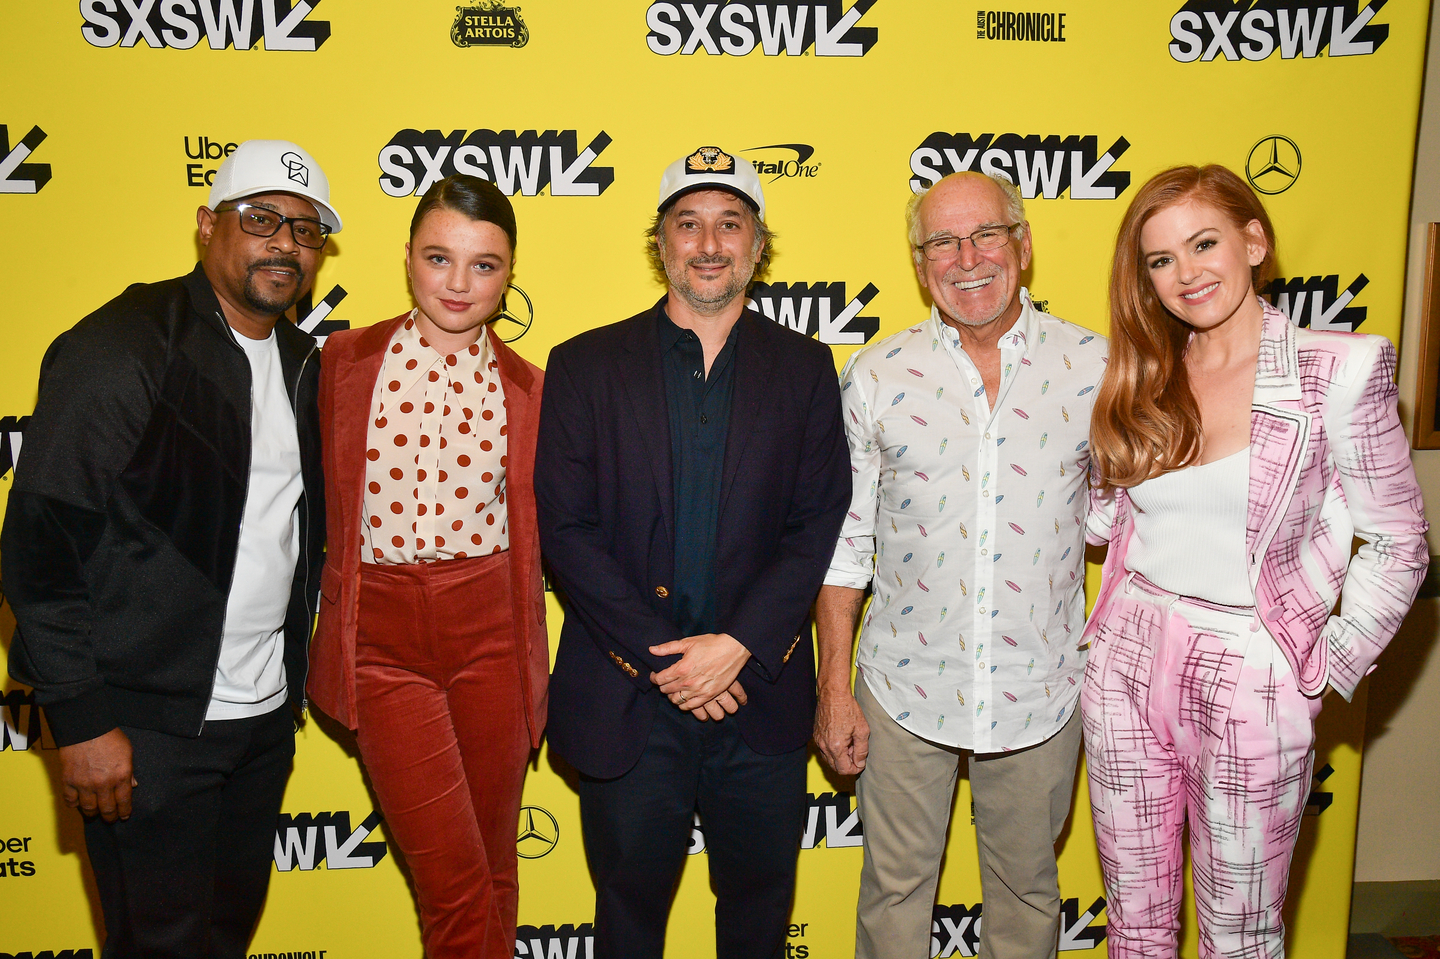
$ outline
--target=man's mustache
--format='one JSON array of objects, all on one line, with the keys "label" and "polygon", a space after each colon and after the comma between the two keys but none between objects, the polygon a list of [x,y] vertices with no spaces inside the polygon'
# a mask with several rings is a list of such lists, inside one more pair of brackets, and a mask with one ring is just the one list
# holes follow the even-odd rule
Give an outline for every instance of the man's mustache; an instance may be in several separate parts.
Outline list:
[{"label": "man's mustache", "polygon": [[296,258],[277,256],[254,261],[247,268],[247,275],[252,276],[260,270],[276,268],[283,268],[293,270],[299,279],[303,279],[305,275],[300,263]]}]

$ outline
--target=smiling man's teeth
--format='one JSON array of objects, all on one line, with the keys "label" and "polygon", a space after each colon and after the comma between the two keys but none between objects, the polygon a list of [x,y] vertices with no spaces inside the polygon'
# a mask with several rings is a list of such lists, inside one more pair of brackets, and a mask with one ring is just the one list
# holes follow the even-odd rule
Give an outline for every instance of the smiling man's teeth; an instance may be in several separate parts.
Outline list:
[{"label": "smiling man's teeth", "polygon": [[1215,289],[1219,285],[1218,281],[1200,290],[1193,293],[1186,294],[1182,294],[1182,298],[1189,299],[1196,299],[1206,295]]},{"label": "smiling man's teeth", "polygon": [[980,288],[988,284],[993,280],[993,276],[978,279],[958,282],[956,285],[960,290],[970,290]]}]

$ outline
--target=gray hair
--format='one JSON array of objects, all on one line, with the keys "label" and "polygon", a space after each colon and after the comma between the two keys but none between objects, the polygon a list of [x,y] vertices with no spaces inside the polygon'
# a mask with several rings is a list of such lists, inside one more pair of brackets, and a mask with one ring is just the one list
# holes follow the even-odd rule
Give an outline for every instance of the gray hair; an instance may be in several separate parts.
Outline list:
[{"label": "gray hair", "polygon": [[919,235],[919,210],[924,197],[935,186],[950,179],[966,176],[984,176],[995,184],[1005,197],[1007,219],[1012,223],[1026,223],[1023,199],[1015,183],[1002,173],[984,173],[977,171],[963,171],[948,175],[929,187],[923,187],[909,198],[906,207],[907,234],[918,264],[920,257],[919,248],[926,238]]}]

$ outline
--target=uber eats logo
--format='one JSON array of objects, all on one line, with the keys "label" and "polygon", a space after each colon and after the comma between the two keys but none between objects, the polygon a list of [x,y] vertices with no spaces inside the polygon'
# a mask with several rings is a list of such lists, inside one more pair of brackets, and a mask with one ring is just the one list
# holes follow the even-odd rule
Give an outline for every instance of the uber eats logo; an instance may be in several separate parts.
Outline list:
[{"label": "uber eats logo", "polygon": [[814,56],[837,57],[862,57],[876,44],[878,29],[858,25],[876,0],[855,0],[847,9],[840,0],[814,3],[729,1],[696,3],[654,2],[646,9],[646,44],[653,53],[661,55],[692,55],[702,50],[711,55],[746,56],[759,47],[765,56],[802,56],[813,49]]},{"label": "uber eats logo", "polygon": [[80,32],[87,43],[100,48],[146,46],[153,48],[191,49],[204,40],[211,50],[235,49],[248,50],[263,38],[265,51],[314,52],[330,37],[330,22],[306,19],[321,0],[224,0],[80,0],[80,11],[84,22]]},{"label": "uber eats logo", "polygon": [[[972,957],[978,955],[978,946],[983,919],[983,903],[968,905],[962,903],[951,905],[937,904],[933,907],[930,952],[931,959],[948,959],[952,957]],[[1068,898],[1061,902],[1061,923],[1058,951],[1087,951],[1096,948],[1106,937],[1105,923],[1092,924],[1104,909],[1107,901],[1097,897],[1085,912],[1080,911],[1078,898]]]},{"label": "uber eats logo", "polygon": [[1189,0],[1170,19],[1171,42],[1167,47],[1173,59],[1184,63],[1217,59],[1260,61],[1278,52],[1282,59],[1315,58],[1325,51],[1332,57],[1374,54],[1389,36],[1389,25],[1371,22],[1387,0],[1348,0],[1342,3],[1309,0]]},{"label": "uber eats logo", "polygon": [[594,959],[594,923],[566,924],[558,926],[552,925],[537,926],[521,925],[516,930],[515,959]]},{"label": "uber eats logo", "polygon": [[278,818],[273,851],[276,870],[289,871],[297,868],[304,871],[315,870],[323,861],[330,870],[341,869],[372,868],[385,858],[389,850],[384,840],[366,841],[383,819],[379,810],[370,813],[357,828],[351,830],[349,811],[293,814],[281,813]]},{"label": "uber eats logo", "polygon": [[910,155],[911,191],[927,188],[949,173],[973,170],[1005,176],[1018,186],[1023,197],[1055,199],[1068,191],[1070,199],[1114,199],[1129,186],[1130,172],[1111,168],[1131,145],[1123,136],[1116,139],[1103,154],[1097,154],[1099,139],[1096,135],[1047,136],[1006,133],[1001,135],[935,132],[928,136]]},{"label": "uber eats logo", "polygon": [[383,175],[378,179],[382,190],[390,197],[421,195],[435,182],[454,173],[470,174],[494,182],[506,195],[536,196],[548,188],[552,196],[599,196],[614,182],[614,168],[592,165],[613,140],[601,130],[582,151],[577,149],[577,130],[526,131],[458,130],[446,135],[437,130],[423,131],[407,129],[397,132],[379,152],[378,162]]},{"label": "uber eats logo", "polygon": [[869,341],[879,329],[879,317],[859,315],[878,293],[878,288],[870,282],[853,298],[847,298],[846,282],[812,283],[757,283],[751,287],[746,304],[774,321],[805,335],[817,337],[820,342],[833,345],[862,344]]}]

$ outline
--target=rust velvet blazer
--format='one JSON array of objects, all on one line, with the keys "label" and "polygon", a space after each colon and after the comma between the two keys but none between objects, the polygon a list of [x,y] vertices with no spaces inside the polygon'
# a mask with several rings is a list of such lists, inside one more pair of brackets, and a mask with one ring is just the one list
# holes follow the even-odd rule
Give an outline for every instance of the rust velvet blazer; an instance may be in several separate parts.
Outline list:
[{"label": "rust velvet blazer", "polygon": [[[342,331],[329,336],[322,351],[319,404],[327,516],[327,554],[321,577],[321,597],[318,626],[310,647],[309,699],[319,708],[351,729],[357,728],[355,665],[361,553],[361,531],[369,410],[388,342],[408,313],[363,329]],[[507,411],[506,503],[509,523],[513,618],[516,630],[518,666],[532,746],[538,747],[546,724],[549,653],[533,477],[543,372],[519,356],[486,327],[497,360]]]}]

